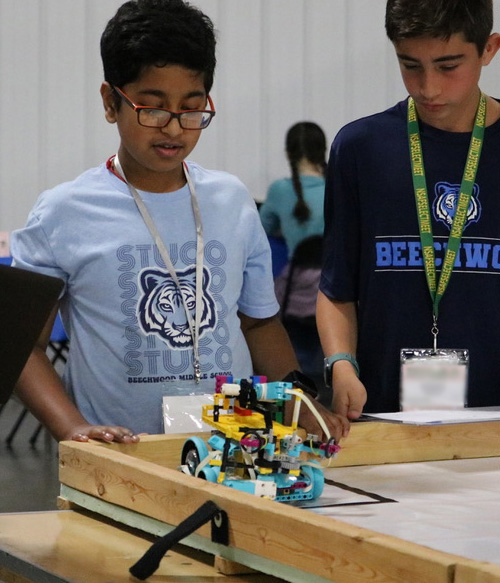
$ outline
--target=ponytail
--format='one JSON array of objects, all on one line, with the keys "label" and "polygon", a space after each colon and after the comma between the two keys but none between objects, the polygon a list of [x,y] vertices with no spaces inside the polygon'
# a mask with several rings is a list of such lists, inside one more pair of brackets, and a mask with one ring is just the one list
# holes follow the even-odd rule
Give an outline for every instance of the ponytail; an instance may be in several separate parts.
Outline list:
[{"label": "ponytail", "polygon": [[293,215],[298,221],[301,224],[305,222],[310,218],[311,212],[310,208],[305,201],[303,195],[303,190],[302,185],[299,174],[298,169],[297,161],[293,160],[290,163],[292,174],[292,183],[298,199],[296,203],[293,211]]},{"label": "ponytail", "polygon": [[300,224],[307,222],[311,215],[311,211],[304,198],[303,190],[298,169],[299,161],[305,158],[311,162],[321,167],[324,175],[326,171],[326,162],[325,158],[326,146],[326,138],[322,129],[316,124],[312,122],[300,122],[289,128],[286,138],[286,149],[290,165],[292,183],[297,197],[297,201],[293,210],[293,216],[297,219]]}]

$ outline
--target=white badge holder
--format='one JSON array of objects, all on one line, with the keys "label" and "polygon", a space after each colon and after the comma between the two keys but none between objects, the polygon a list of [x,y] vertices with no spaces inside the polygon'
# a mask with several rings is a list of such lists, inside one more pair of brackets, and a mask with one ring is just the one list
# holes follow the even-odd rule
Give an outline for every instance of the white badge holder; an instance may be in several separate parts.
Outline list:
[{"label": "white badge holder", "polygon": [[194,433],[210,431],[214,428],[202,421],[202,406],[213,404],[213,394],[190,394],[192,395],[169,396],[164,396],[162,405],[164,429],[165,434],[182,433]]},{"label": "white badge holder", "polygon": [[469,358],[469,353],[467,349],[410,349],[406,348],[401,350],[401,368],[400,401],[401,410],[449,410],[462,409],[467,405],[466,401]]}]

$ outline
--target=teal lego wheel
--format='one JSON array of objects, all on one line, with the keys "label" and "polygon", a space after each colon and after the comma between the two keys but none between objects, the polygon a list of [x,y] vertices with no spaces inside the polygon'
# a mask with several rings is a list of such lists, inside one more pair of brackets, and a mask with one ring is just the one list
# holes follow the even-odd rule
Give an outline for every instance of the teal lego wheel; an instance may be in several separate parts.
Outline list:
[{"label": "teal lego wheel", "polygon": [[217,478],[218,476],[216,470],[208,466],[205,467],[199,471],[198,476],[200,478],[213,483],[217,482]]},{"label": "teal lego wheel", "polygon": [[319,466],[317,467],[313,465],[305,465],[301,467],[302,473],[308,477],[311,481],[312,493],[312,499],[316,499],[320,497],[323,491],[324,487],[324,477],[323,470]]},{"label": "teal lego wheel", "polygon": [[181,464],[187,466],[191,475],[195,476],[196,469],[202,460],[204,460],[208,455],[208,448],[204,441],[199,437],[194,436],[188,439],[184,444],[181,456]]}]

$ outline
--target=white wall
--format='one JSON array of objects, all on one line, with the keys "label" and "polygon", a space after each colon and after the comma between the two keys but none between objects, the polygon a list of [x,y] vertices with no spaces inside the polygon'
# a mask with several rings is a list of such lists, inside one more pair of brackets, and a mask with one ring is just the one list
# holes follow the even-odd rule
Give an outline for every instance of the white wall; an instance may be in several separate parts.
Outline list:
[{"label": "white wall", "polygon": [[[213,18],[219,32],[218,65],[213,94],[218,114],[191,157],[205,166],[228,170],[240,176],[257,200],[263,200],[269,182],[288,173],[283,153],[284,135],[289,126],[300,120],[314,120],[323,127],[330,142],[343,124],[353,119],[387,107],[405,96],[392,48],[384,33],[385,0],[191,0]],[[22,226],[39,192],[62,181],[71,179],[87,168],[99,164],[117,149],[116,127],[105,123],[99,94],[102,72],[99,54],[99,38],[108,19],[113,15],[122,0],[0,0],[0,231],[9,231]],[[500,56],[485,71],[481,88],[488,93],[500,97]],[[494,1],[500,23],[500,0]]]}]

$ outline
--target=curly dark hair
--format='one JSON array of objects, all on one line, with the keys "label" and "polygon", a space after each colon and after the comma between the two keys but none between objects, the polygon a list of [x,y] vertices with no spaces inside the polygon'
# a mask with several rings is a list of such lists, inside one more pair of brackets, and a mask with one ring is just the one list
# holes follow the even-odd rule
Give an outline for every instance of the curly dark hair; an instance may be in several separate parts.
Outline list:
[{"label": "curly dark hair", "polygon": [[216,41],[214,27],[211,19],[197,8],[182,0],[131,0],[122,5],[108,23],[101,37],[100,47],[105,79],[111,86],[121,87],[138,79],[145,68],[151,66],[179,65],[203,75],[205,89],[208,95],[213,84],[216,61],[215,49]]}]

